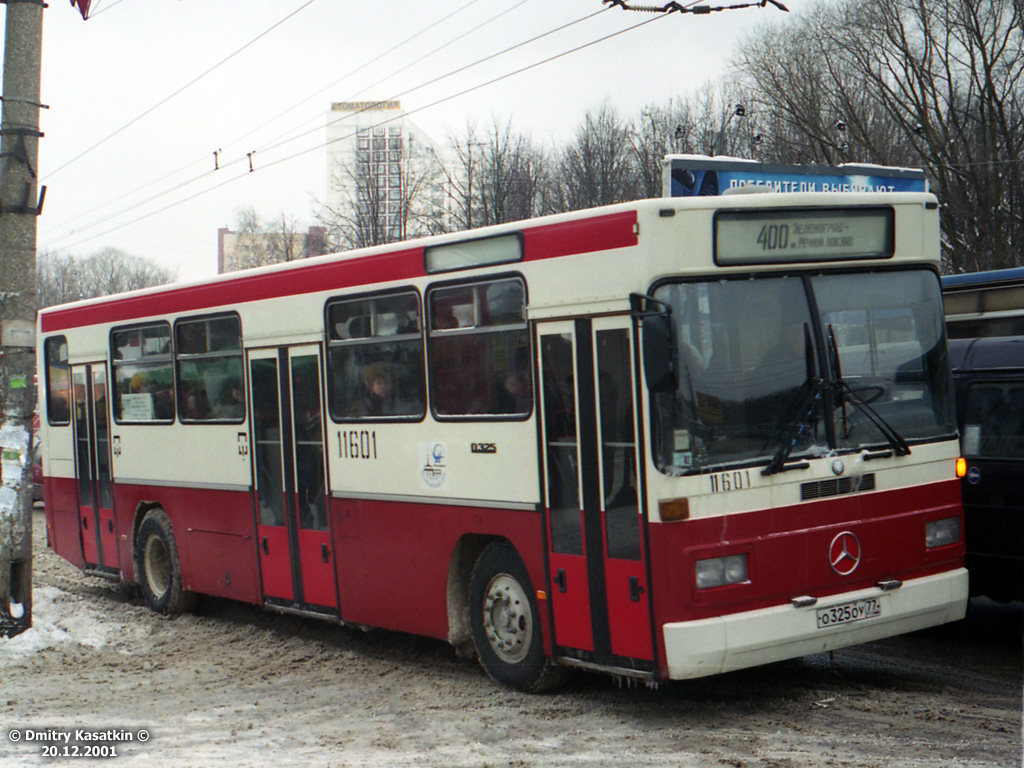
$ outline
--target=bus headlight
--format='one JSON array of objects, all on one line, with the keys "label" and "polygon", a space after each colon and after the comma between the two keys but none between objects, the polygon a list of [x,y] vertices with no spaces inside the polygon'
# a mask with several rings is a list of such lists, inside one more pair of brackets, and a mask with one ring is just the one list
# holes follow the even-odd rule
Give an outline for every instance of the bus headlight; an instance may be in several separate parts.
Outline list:
[{"label": "bus headlight", "polygon": [[695,565],[696,585],[698,589],[705,589],[732,584],[742,583],[748,581],[748,554],[740,554],[724,557],[697,561]]},{"label": "bus headlight", "polygon": [[960,518],[954,517],[934,521],[926,523],[926,548],[931,549],[958,543],[961,539]]}]

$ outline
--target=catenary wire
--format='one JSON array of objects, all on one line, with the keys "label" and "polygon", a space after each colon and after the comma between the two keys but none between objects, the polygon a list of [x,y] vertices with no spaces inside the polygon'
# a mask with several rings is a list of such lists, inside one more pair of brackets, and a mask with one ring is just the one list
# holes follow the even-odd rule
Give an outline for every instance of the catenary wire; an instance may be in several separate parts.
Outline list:
[{"label": "catenary wire", "polygon": [[[232,146],[327,90],[334,87],[348,78],[401,48],[474,4],[480,0],[470,0],[468,2],[361,65],[337,80],[247,132],[223,144],[223,146]],[[72,223],[103,209],[124,198],[132,196],[144,190],[195,166],[209,161],[209,156],[205,155],[154,180],[149,181],[127,192],[123,193],[88,210],[71,217],[53,228],[58,231],[68,229]],[[168,194],[207,175],[203,173],[184,181],[160,194]],[[461,37],[476,31],[512,9],[506,10],[470,30]],[[72,229],[66,235],[54,237],[54,242],[72,236],[76,230]],[[414,64],[414,62],[394,72],[391,76],[397,75]],[[294,128],[272,141],[278,142],[297,128]],[[124,210],[109,215],[107,218],[124,214]],[[86,229],[97,224],[87,224],[82,227]],[[522,0],[515,8],[530,0]],[[151,201],[152,196],[139,204]],[[435,53],[445,46],[441,46],[431,53]],[[126,210],[132,210],[135,206],[131,206]],[[265,151],[262,147],[256,151]],[[226,161],[225,167],[231,164]],[[235,162],[242,162],[240,158]]]},{"label": "catenary wire", "polygon": [[[437,100],[429,104],[407,111],[405,115],[414,114],[538,67],[652,23],[666,17],[658,16],[609,34],[534,63]],[[139,222],[200,197],[248,176],[250,172],[246,171],[205,189],[201,190],[161,208],[143,214],[130,221],[121,223],[106,230],[78,241],[67,247],[72,248],[81,244]],[[291,161],[312,151],[322,149],[335,141],[351,138],[354,134],[345,137],[341,137],[269,162],[257,169],[262,170]],[[383,125],[390,121],[384,121],[379,125]]]},{"label": "catenary wire", "polygon": [[207,71],[190,80],[175,91],[129,121],[112,133],[98,141],[77,155],[66,163],[49,172],[44,181],[48,180],[64,169],[83,158],[98,147],[109,141],[123,131],[157,110],[173,98],[197,83],[218,68],[256,42],[280,27],[288,20],[314,3],[317,0],[307,0],[302,5],[262,32],[240,48],[219,61]]},{"label": "catenary wire", "polygon": [[109,5],[105,5],[101,8],[94,10],[90,13],[88,18],[92,19],[107,11],[125,1],[123,0],[113,0]]},{"label": "catenary wire", "polygon": [[[528,39],[515,44],[444,74],[376,101],[387,101],[399,99],[419,90],[435,84],[456,75],[549,36],[591,19],[606,12],[610,8],[604,8],[593,13],[562,25]],[[279,148],[295,140],[307,136],[320,130],[319,126],[272,145],[265,147],[260,151],[265,152]],[[327,127],[348,118],[346,115],[328,123]],[[374,84],[375,85],[389,78],[386,77]],[[421,107],[413,111],[421,111]]]},{"label": "catenary wire", "polygon": [[[566,23],[502,50],[484,57],[476,61],[453,70],[444,75],[433,78],[425,82],[390,96],[386,100],[391,100],[400,98],[418,90],[465,71],[473,67],[491,60],[512,51],[532,43],[580,23],[584,22],[610,10],[607,7],[597,11],[570,22]],[[158,192],[151,196],[107,216],[93,224],[82,227],[83,230],[102,225],[106,221],[130,212],[160,197],[171,194],[196,182],[214,172],[211,170],[180,183],[162,192]],[[290,143],[320,131],[323,127],[319,126],[315,128],[296,135],[288,139],[280,141],[276,144],[267,146],[263,148],[227,161],[220,165],[220,170],[225,170],[233,166],[243,164],[249,163],[251,168],[251,157],[258,152],[263,153],[280,148]],[[332,142],[327,142],[313,147],[298,153],[294,156],[300,156],[316,149],[325,147]],[[73,247],[80,242],[86,242],[100,235],[94,235],[81,240],[70,246],[64,246],[68,248]],[[69,234],[51,241],[51,244],[72,236]],[[621,31],[627,31],[643,24],[639,24]],[[208,189],[216,189],[223,185],[218,184]],[[504,75],[493,82],[496,82],[505,77]],[[350,137],[350,136],[333,140],[335,141]],[[422,107],[412,112],[423,110]],[[651,19],[643,23],[647,23],[655,19]],[[448,99],[442,99],[438,104]],[[327,125],[333,125],[337,120]],[[197,194],[203,194],[202,190]],[[192,198],[184,198],[187,200]],[[614,34],[608,37],[615,36]]]}]

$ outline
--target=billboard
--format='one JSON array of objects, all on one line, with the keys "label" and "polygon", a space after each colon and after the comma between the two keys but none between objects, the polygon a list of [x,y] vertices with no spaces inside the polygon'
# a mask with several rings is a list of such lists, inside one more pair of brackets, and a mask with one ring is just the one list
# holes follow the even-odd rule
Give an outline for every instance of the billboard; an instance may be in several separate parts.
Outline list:
[{"label": "billboard", "polygon": [[673,197],[718,195],[730,189],[751,186],[777,192],[901,192],[905,191],[928,192],[928,183],[922,170],[874,165],[844,164],[833,167],[827,166],[766,164],[755,161],[736,158],[716,158],[700,155],[667,155],[663,161],[663,197]]}]

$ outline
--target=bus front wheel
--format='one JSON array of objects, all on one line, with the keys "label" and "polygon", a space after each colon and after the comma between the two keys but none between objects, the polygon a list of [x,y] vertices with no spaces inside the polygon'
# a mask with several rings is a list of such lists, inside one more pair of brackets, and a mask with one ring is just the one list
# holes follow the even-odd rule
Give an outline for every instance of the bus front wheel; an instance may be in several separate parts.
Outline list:
[{"label": "bus front wheel", "polygon": [[169,519],[163,510],[155,509],[148,513],[140,526],[135,546],[136,571],[147,605],[154,612],[173,616],[190,608],[193,594],[184,589],[177,547]]},{"label": "bus front wheel", "polygon": [[470,578],[470,614],[474,644],[482,665],[490,676],[499,683],[519,690],[535,692],[551,688],[562,680],[563,671],[545,658],[539,614],[526,569],[514,548],[508,542],[500,541],[489,544],[479,556]]}]

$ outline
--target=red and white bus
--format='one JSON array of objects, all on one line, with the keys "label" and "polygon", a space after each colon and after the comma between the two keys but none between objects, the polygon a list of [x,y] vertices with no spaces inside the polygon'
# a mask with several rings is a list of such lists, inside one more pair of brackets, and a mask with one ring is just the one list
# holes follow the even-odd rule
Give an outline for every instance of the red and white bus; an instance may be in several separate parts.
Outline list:
[{"label": "red and white bus", "polygon": [[39,315],[47,537],[54,551],[91,574],[138,581],[153,611],[182,611],[194,594],[216,595],[291,613],[436,637],[475,650],[492,678],[519,689],[541,690],[567,665],[648,681],[691,678],[832,649],[960,619],[967,604],[955,415],[938,277],[938,205],[930,194],[763,194],[648,200],[329,256],[45,309]]}]

